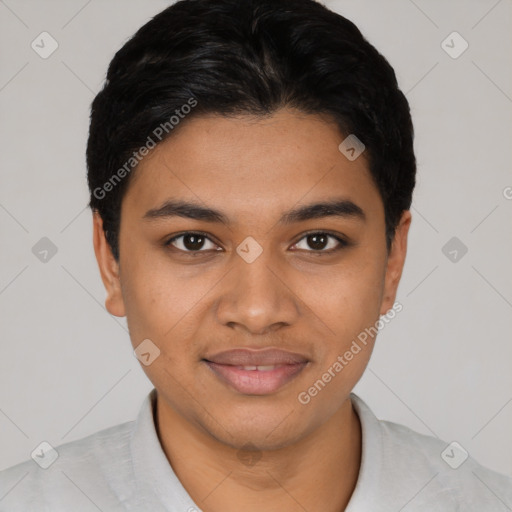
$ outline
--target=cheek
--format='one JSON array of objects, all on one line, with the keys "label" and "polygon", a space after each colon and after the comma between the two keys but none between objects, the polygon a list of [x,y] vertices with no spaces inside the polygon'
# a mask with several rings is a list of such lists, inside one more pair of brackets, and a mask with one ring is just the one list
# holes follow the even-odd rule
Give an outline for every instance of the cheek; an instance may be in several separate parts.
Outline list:
[{"label": "cheek", "polygon": [[326,415],[334,414],[339,406],[362,376],[370,358],[374,344],[374,336],[376,331],[372,329],[378,320],[379,316],[383,278],[382,268],[371,259],[367,264],[360,260],[360,265],[347,266],[345,271],[339,269],[328,278],[324,277],[312,289],[317,290],[312,299],[315,304],[314,314],[311,318],[319,317],[321,321],[315,331],[321,338],[318,344],[320,348],[313,378],[310,383],[311,387],[302,391],[316,393],[320,398],[315,401],[317,407]]},{"label": "cheek", "polygon": [[354,262],[341,265],[327,274],[323,274],[314,279],[308,279],[308,284],[297,294],[303,298],[316,317],[323,322],[322,331],[326,331],[331,334],[330,338],[335,345],[345,344],[360,332],[377,321],[379,317],[384,280],[384,269],[382,264],[374,259],[366,259],[359,256],[354,256]]},{"label": "cheek", "polygon": [[124,274],[122,280],[123,298],[125,303],[127,320],[133,344],[137,344],[137,340],[146,338],[161,340],[166,332],[168,332],[183,314],[182,310],[186,302],[176,278],[170,271],[153,262],[149,262],[143,255],[134,256],[124,263]]},{"label": "cheek", "polygon": [[123,295],[125,302],[127,320],[133,345],[148,337],[164,352],[174,359],[184,352],[182,345],[186,345],[188,353],[194,350],[193,334],[198,324],[198,316],[204,315],[204,309],[208,303],[206,299],[213,285],[210,279],[202,275],[193,277],[187,274],[187,270],[156,258],[150,261],[142,257],[133,259],[126,267],[128,277],[123,286]]}]

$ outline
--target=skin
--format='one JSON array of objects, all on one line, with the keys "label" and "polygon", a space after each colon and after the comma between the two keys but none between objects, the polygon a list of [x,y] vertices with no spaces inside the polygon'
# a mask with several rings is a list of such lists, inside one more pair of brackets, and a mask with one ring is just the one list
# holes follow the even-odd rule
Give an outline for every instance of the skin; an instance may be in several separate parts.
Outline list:
[{"label": "skin", "polygon": [[[363,155],[351,162],[337,149],[344,137],[333,123],[322,117],[283,109],[266,118],[205,116],[187,119],[171,137],[157,146],[139,165],[122,203],[119,240],[120,260],[116,262],[105,239],[99,214],[93,215],[95,253],[107,293],[106,308],[113,316],[126,316],[133,348],[148,338],[160,349],[160,356],[143,369],[157,390],[157,430],[164,452],[181,482],[199,507],[206,512],[319,510],[333,512],[345,509],[356,484],[361,461],[361,427],[348,396],[367,366],[375,340],[370,337],[367,345],[305,406],[296,397],[315,383],[350,346],[355,338],[392,308],[404,264],[411,213],[403,212],[389,255],[386,249],[384,207]],[[296,378],[269,396],[241,394],[224,383],[201,361],[205,356],[236,347],[260,348],[275,347],[303,354],[311,361]],[[278,221],[282,213],[295,207],[334,198],[348,198],[362,208],[367,218],[364,222],[354,217],[324,217],[281,226]],[[228,225],[178,217],[144,220],[144,213],[171,198],[189,200],[222,211],[232,222]],[[319,250],[304,233],[329,231],[350,241],[351,245],[329,254],[339,243],[330,236]],[[247,236],[252,236],[264,250],[250,265],[235,250]],[[165,241],[186,231],[201,231],[208,235],[202,246],[185,245],[183,236],[166,248]]]}]

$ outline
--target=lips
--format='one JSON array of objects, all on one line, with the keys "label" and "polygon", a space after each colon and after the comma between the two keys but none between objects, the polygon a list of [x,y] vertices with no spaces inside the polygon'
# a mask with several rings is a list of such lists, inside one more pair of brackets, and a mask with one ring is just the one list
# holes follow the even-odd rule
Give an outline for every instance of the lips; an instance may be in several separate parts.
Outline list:
[{"label": "lips", "polygon": [[306,357],[295,353],[272,348],[263,350],[234,349],[218,353],[203,359],[206,364],[223,383],[242,394],[259,395],[274,393],[297,376],[306,366],[309,361]]},{"label": "lips", "polygon": [[305,363],[309,360],[300,354],[272,348],[263,350],[233,349],[218,353],[209,357],[204,358],[208,361],[218,364],[236,366],[268,366]]}]

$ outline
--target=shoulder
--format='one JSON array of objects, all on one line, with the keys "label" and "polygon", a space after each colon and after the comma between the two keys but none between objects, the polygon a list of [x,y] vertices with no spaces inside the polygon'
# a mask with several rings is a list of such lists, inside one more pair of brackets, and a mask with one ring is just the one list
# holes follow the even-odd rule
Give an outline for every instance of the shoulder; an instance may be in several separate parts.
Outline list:
[{"label": "shoulder", "polygon": [[[352,397],[353,402],[360,418],[363,430],[363,462],[367,466],[376,460],[380,470],[373,472],[371,486],[378,486],[380,495],[393,495],[390,499],[394,506],[408,504],[408,510],[465,511],[480,511],[484,510],[503,511],[512,510],[512,478],[487,468],[474,459],[462,445],[456,442],[446,442],[433,436],[421,434],[403,425],[377,419],[365,403],[358,397]],[[370,486],[370,479],[361,472],[366,484]]]},{"label": "shoulder", "polygon": [[400,459],[404,469],[428,471],[432,474],[431,491],[425,494],[447,495],[459,506],[463,504],[471,510],[486,506],[495,508],[482,508],[478,510],[506,510],[512,507],[512,478],[494,471],[482,465],[471,456],[462,445],[455,441],[447,442],[434,437],[421,434],[399,424],[383,421],[381,425],[385,440],[384,446],[390,459]]},{"label": "shoulder", "polygon": [[75,510],[82,510],[79,504],[84,502],[84,507],[89,506],[97,500],[107,505],[115,505],[115,497],[112,493],[113,488],[121,489],[130,479],[130,441],[135,421],[130,421],[102,430],[80,439],[51,448],[46,444],[33,453],[33,457],[8,468],[0,472],[0,512],[6,511],[13,512],[30,510],[47,511],[68,507]]}]

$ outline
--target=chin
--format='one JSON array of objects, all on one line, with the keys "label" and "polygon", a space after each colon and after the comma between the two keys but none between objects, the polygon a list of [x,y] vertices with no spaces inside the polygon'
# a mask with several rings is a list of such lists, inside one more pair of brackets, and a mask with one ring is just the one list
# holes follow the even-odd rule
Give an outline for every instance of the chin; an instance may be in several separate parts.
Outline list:
[{"label": "chin", "polygon": [[217,440],[237,450],[248,450],[252,449],[261,450],[274,450],[283,448],[295,442],[308,435],[309,431],[314,429],[313,425],[309,428],[303,423],[304,415],[300,425],[295,423],[297,419],[292,408],[286,409],[282,407],[256,411],[254,407],[242,415],[224,413],[219,416],[227,419],[220,424],[216,423],[212,424],[208,417],[208,424],[214,428],[208,432]]}]

